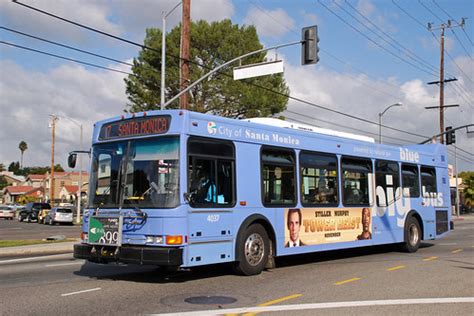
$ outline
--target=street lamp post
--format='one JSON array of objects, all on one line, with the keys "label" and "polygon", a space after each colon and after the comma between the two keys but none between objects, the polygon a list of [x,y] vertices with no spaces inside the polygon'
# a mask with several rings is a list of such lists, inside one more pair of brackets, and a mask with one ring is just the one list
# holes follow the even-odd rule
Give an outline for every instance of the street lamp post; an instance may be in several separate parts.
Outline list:
[{"label": "street lamp post", "polygon": [[402,103],[400,102],[393,104],[389,106],[382,112],[378,114],[379,116],[379,142],[381,145],[382,141],[382,117],[384,113],[388,111],[391,107],[398,106],[402,106]]},{"label": "street lamp post", "polygon": [[[78,190],[76,195],[77,203],[77,212],[76,223],[80,223],[81,204],[82,200],[82,186],[83,182],[82,175],[82,155],[79,155],[79,173]],[[65,116],[59,116],[66,119],[78,126],[80,129],[80,147],[81,153],[83,150],[83,125],[75,120],[69,117]]]},{"label": "street lamp post", "polygon": [[166,18],[182,3],[181,1],[172,8],[168,13],[164,11],[162,13],[162,52],[161,73],[161,110],[165,109],[164,105],[165,103],[165,74],[166,52]]}]

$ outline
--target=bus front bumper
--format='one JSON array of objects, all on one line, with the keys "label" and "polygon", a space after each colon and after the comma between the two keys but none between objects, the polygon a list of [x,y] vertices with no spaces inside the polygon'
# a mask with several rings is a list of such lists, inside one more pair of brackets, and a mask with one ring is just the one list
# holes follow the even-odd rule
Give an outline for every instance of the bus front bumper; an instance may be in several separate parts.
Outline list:
[{"label": "bus front bumper", "polygon": [[83,244],[74,244],[74,258],[79,259],[85,259],[92,262],[98,262],[102,263],[115,262],[144,265],[171,266],[180,266],[184,263],[182,258],[183,250],[179,248],[163,247],[126,246],[117,247]]}]

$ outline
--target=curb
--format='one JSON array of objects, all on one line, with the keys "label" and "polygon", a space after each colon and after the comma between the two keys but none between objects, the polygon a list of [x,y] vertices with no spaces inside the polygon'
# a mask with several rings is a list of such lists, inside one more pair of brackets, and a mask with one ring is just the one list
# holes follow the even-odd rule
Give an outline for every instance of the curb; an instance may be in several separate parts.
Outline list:
[{"label": "curb", "polygon": [[40,255],[48,255],[59,254],[72,253],[74,244],[79,243],[79,241],[75,241],[73,242],[66,242],[50,244],[44,244],[24,246],[8,247],[0,248],[0,258],[11,257],[24,257]]}]

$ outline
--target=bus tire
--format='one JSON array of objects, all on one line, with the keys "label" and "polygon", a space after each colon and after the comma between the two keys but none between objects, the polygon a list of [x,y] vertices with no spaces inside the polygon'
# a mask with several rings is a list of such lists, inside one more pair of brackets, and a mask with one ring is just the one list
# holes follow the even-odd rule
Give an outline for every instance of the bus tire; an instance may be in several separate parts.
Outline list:
[{"label": "bus tire", "polygon": [[416,218],[411,216],[406,219],[404,234],[404,241],[400,248],[405,252],[412,253],[417,251],[420,245],[421,241],[421,229],[420,224]]},{"label": "bus tire", "polygon": [[242,234],[239,234],[236,247],[237,247],[240,260],[236,262],[234,269],[236,273],[247,276],[260,274],[265,267],[269,256],[270,248],[270,243],[267,232],[261,224],[252,224],[245,229]]}]

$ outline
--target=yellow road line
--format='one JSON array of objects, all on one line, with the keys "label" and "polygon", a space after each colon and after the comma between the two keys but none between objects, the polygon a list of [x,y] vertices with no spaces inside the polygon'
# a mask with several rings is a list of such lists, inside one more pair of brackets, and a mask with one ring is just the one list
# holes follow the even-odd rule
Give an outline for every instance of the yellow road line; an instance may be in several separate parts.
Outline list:
[{"label": "yellow road line", "polygon": [[387,269],[387,271],[393,271],[405,268],[407,266],[403,265],[398,266],[392,267]]},{"label": "yellow road line", "polygon": [[434,260],[439,258],[435,256],[431,256],[433,257],[428,257],[423,259],[423,261],[429,261]]},{"label": "yellow road line", "polygon": [[361,280],[361,278],[351,278],[351,279],[340,281],[335,283],[335,285],[340,285],[356,281]]},{"label": "yellow road line", "polygon": [[[272,305],[288,300],[300,297],[303,295],[301,294],[295,294],[291,295],[277,299],[270,301],[257,305],[259,307],[269,306]],[[250,316],[255,315],[258,313],[245,313],[244,316]]]},{"label": "yellow road line", "polygon": [[455,254],[463,251],[463,249],[458,249],[451,251],[451,253]]}]

